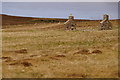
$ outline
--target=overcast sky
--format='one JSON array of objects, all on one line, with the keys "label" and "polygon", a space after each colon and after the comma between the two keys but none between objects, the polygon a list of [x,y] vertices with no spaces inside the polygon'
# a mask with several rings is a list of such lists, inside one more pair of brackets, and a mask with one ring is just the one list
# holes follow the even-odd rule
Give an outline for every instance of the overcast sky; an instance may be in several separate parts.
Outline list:
[{"label": "overcast sky", "polygon": [[5,14],[13,15],[18,16],[34,17],[51,18],[68,18],[69,14],[72,13],[75,17],[77,19],[102,19],[103,15],[104,14],[108,14],[110,15],[110,19],[118,19],[118,3],[116,2],[3,2],[2,5],[2,13]]}]

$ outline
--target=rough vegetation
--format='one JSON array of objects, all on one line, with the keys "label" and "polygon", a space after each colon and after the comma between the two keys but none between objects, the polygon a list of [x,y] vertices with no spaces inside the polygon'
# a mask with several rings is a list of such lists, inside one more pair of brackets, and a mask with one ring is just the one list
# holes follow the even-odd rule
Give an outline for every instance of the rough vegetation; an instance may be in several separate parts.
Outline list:
[{"label": "rough vegetation", "polygon": [[113,30],[99,31],[97,25],[99,21],[85,21],[81,22],[77,22],[77,30],[72,31],[70,30],[64,30],[62,21],[61,23],[47,23],[29,24],[25,24],[20,26],[18,25],[4,25],[8,28],[2,29],[3,33],[1,34],[3,35],[2,50],[3,55],[1,59],[2,59],[3,63],[3,78],[114,78],[118,77],[118,50],[117,52],[118,44],[118,29],[117,24],[118,23],[114,22]]}]

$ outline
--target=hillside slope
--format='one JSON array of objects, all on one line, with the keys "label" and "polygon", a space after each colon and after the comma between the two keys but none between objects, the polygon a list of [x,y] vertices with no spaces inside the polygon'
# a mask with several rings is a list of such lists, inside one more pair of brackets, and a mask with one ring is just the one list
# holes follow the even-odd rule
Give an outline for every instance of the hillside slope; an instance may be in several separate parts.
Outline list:
[{"label": "hillside slope", "polygon": [[[2,14],[1,16],[0,14],[0,18],[2,15],[2,25],[4,29],[5,27],[3,26],[17,25],[32,24],[36,24],[36,23],[38,24],[47,23],[45,24],[50,23],[57,23],[61,22],[59,23],[63,22],[62,23],[66,21],[67,21],[67,19],[55,18],[38,18],[26,17],[14,16],[6,15]],[[95,27],[99,26],[99,24],[101,20],[89,20],[79,19],[75,19],[76,22],[78,27]],[[119,21],[120,21],[120,20],[111,20],[112,24],[115,26],[117,26]]]}]

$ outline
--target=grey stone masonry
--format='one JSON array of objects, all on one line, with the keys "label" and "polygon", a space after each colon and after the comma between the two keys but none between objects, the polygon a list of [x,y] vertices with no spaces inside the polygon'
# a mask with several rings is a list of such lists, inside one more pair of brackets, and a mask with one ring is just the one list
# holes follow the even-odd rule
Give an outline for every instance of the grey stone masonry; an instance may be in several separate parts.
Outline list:
[{"label": "grey stone masonry", "polygon": [[76,24],[74,22],[74,15],[73,17],[71,13],[69,17],[69,19],[63,24],[65,25],[65,29],[69,30],[73,30],[76,29],[76,25],[75,27]]},{"label": "grey stone masonry", "polygon": [[100,23],[100,30],[111,30],[112,28],[112,24],[109,20],[109,15],[105,14],[103,17],[103,19]]}]

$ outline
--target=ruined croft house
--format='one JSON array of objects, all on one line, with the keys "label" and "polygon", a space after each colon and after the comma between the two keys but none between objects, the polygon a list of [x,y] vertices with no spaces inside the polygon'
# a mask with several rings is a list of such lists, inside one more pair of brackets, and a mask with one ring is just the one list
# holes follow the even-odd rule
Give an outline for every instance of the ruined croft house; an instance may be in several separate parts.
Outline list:
[{"label": "ruined croft house", "polygon": [[112,24],[109,20],[109,15],[105,14],[104,16],[103,14],[103,19],[100,23],[100,30],[111,30],[112,28]]},{"label": "ruined croft house", "polygon": [[76,29],[76,25],[74,21],[74,15],[73,17],[71,13],[68,19],[64,24],[65,25],[65,29],[69,30],[73,30]]}]

